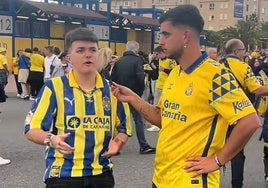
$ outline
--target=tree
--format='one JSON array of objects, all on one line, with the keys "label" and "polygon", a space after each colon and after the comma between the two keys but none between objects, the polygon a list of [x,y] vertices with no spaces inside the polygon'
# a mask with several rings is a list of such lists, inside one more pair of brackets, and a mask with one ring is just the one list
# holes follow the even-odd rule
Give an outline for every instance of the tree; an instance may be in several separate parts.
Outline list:
[{"label": "tree", "polygon": [[201,33],[204,34],[206,36],[207,46],[214,47],[220,48],[218,47],[222,46],[222,40],[220,34],[217,32],[215,31],[205,30]]},{"label": "tree", "polygon": [[261,37],[262,39],[263,34],[261,31],[261,25],[259,21],[258,22],[258,17],[256,14],[252,14],[245,20],[239,20],[235,26],[236,27],[229,27],[225,29],[220,31],[220,34],[225,42],[230,39],[232,38],[236,38],[240,39],[244,43],[246,47],[249,47],[249,49],[254,49],[257,44],[258,46],[261,42]]}]

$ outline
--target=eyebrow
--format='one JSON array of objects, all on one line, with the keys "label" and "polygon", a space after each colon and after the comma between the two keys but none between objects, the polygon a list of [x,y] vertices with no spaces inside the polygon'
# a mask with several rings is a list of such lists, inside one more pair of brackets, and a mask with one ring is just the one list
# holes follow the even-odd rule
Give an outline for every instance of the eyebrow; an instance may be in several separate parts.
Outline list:
[{"label": "eyebrow", "polygon": [[165,35],[171,34],[170,33],[166,31],[163,31],[158,34],[162,35],[160,34]]}]

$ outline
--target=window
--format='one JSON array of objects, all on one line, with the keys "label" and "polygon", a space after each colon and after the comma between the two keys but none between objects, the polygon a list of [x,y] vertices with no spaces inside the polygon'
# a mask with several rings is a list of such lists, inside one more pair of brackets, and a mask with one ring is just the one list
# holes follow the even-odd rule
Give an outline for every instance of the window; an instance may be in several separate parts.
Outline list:
[{"label": "window", "polygon": [[225,3],[225,9],[229,8],[228,7],[228,3]]},{"label": "window", "polygon": [[133,3],[134,8],[135,7],[137,6],[137,2],[135,0]]},{"label": "window", "polygon": [[220,8],[223,9],[224,7],[224,3],[221,3]]},{"label": "window", "polygon": [[15,35],[17,36],[26,37],[30,37],[30,22],[28,21],[17,20],[15,23]]},{"label": "window", "polygon": [[200,4],[200,8],[204,7],[202,6],[204,5]]},{"label": "window", "polygon": [[228,15],[226,14],[224,14],[224,20],[227,20],[228,19]]},{"label": "window", "polygon": [[124,1],[124,6],[129,6],[129,2],[128,1]]},{"label": "window", "polygon": [[209,6],[209,10],[214,10],[215,8],[215,4],[214,3],[210,3]]},{"label": "window", "polygon": [[209,21],[213,21],[215,17],[212,15],[209,17]]},{"label": "window", "polygon": [[249,4],[247,4],[246,6],[246,10],[248,13],[249,9]]},{"label": "window", "polygon": [[8,0],[1,0],[0,3],[0,11],[9,11],[9,9],[10,1]]},{"label": "window", "polygon": [[223,20],[223,14],[220,14],[220,20]]},{"label": "window", "polygon": [[50,22],[33,22],[32,27],[33,37],[37,37],[42,38],[48,37],[47,36],[48,31],[47,33],[48,23]]},{"label": "window", "polygon": [[266,13],[265,12],[265,8],[262,8],[261,11],[262,14]]}]

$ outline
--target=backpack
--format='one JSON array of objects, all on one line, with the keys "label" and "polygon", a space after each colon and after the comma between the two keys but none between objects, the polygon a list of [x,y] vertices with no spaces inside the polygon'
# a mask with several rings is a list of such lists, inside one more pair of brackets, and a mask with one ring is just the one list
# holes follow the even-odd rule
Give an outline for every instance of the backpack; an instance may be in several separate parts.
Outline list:
[{"label": "backpack", "polygon": [[239,86],[244,92],[255,108],[256,98],[255,94],[249,91],[247,91],[249,90],[243,87],[243,86],[235,76],[233,73],[233,71],[232,71],[226,58],[224,58],[223,60],[222,58],[222,63],[224,64],[226,68],[228,68],[233,75],[237,82]]}]

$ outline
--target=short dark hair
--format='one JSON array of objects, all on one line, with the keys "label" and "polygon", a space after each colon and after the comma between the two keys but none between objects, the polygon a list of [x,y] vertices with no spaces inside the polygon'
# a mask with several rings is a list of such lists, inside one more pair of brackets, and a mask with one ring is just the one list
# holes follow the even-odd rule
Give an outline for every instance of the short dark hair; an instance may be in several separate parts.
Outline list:
[{"label": "short dark hair", "polygon": [[61,52],[59,48],[58,47],[54,47],[54,53],[55,55],[59,55]]},{"label": "short dark hair", "polygon": [[32,53],[32,50],[30,48],[26,48],[24,51],[28,53]]},{"label": "short dark hair", "polygon": [[39,51],[38,47],[34,47],[32,51],[34,52],[38,52]]},{"label": "short dark hair", "polygon": [[95,33],[87,28],[80,27],[80,28],[75,29],[68,32],[65,37],[65,46],[66,50],[69,50],[73,42],[78,41],[84,41],[96,43],[98,44],[98,38]]},{"label": "short dark hair", "polygon": [[43,48],[45,48],[45,49],[53,53],[54,53],[54,47],[52,46],[47,46]]},{"label": "short dark hair", "polygon": [[181,5],[169,10],[161,16],[159,20],[160,24],[161,24],[166,21],[170,21],[174,26],[180,26],[178,25],[187,26],[192,28],[195,30],[200,34],[202,31],[204,26],[204,22],[203,18],[200,13],[197,7],[193,5],[187,4],[185,5]]}]

